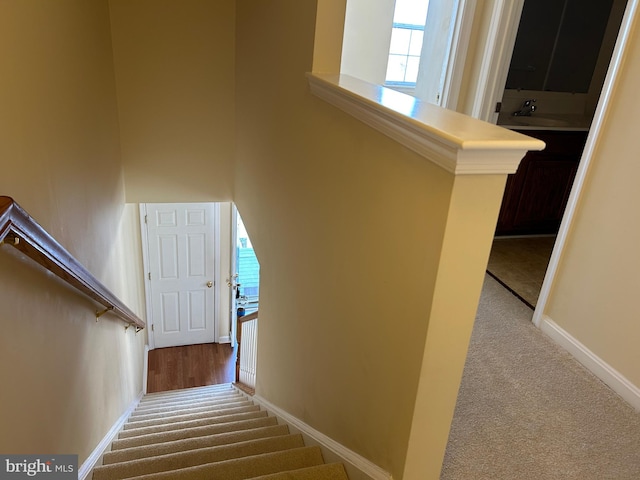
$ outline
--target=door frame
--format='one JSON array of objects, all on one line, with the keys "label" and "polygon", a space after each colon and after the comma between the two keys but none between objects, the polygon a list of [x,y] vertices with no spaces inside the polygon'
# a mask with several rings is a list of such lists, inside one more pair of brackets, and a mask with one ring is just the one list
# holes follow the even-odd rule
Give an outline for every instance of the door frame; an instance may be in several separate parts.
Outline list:
[{"label": "door frame", "polygon": [[445,67],[441,100],[441,106],[453,110],[457,110],[460,90],[464,74],[473,23],[475,16],[477,0],[458,0],[449,52],[447,53],[448,57]]},{"label": "door frame", "polygon": [[615,89],[619,72],[623,65],[623,60],[629,47],[629,41],[632,34],[634,22],[638,14],[638,4],[640,0],[628,0],[612,56],[583,152],[564,213],[554,247],[533,316],[532,321],[540,329],[543,325],[544,313],[558,269],[561,256],[566,245],[569,233],[577,211],[577,205],[585,185],[588,171],[601,134],[605,124],[611,98]]},{"label": "door frame", "polygon": [[481,62],[482,66],[473,96],[473,103],[470,116],[495,124],[497,120],[496,103],[501,100],[506,83],[509,68],[517,34],[519,23],[525,0],[496,0],[491,15],[490,25],[485,39]]},{"label": "door frame", "polygon": [[[635,20],[638,15],[638,4],[640,0],[628,0],[617,39],[592,123],[570,194],[533,316],[532,321],[537,327],[542,327],[546,307],[570,229],[575,217],[578,203],[585,185],[587,175],[596,147],[605,124],[611,98],[617,82],[617,78],[627,51]],[[483,69],[475,87],[474,102],[471,116],[496,124],[498,114],[494,112],[496,103],[501,100],[505,85],[507,75],[524,0],[496,0],[492,13],[491,24],[486,40],[482,61]]]},{"label": "door frame", "polygon": [[237,272],[238,268],[237,261],[237,221],[238,211],[236,205],[232,201],[231,206],[230,226],[231,236],[231,243],[230,241],[231,250],[230,255],[228,284],[229,290],[229,304],[230,308],[229,315],[230,321],[231,343],[232,348],[235,348],[237,344],[237,308],[236,297],[237,279],[238,281]]},{"label": "door frame", "polygon": [[[139,213],[143,270],[145,297],[145,306],[147,325],[147,341],[149,350],[155,349],[155,341],[153,333],[154,329],[154,320],[152,312],[151,287],[151,283],[149,278],[150,266],[150,261],[147,226],[146,220],[147,216],[147,203],[139,203]],[[214,289],[213,287],[214,303],[213,319],[214,325],[214,342],[220,343],[220,330],[219,326],[221,315],[220,309],[221,289],[221,284],[220,280],[221,276],[220,247],[221,243],[220,226],[220,207],[219,203],[211,202],[200,202],[203,203],[212,203],[214,207]],[[178,204],[181,202],[174,202]]]}]

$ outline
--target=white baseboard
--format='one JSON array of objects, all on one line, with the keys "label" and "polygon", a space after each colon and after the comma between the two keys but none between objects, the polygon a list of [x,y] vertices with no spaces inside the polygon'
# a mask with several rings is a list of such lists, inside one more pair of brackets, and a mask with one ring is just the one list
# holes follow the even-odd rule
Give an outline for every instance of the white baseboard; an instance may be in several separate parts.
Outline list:
[{"label": "white baseboard", "polygon": [[330,461],[334,461],[326,456],[327,453],[337,457],[336,461],[340,461],[344,464],[350,479],[355,480],[365,479],[378,480],[392,480],[392,475],[365,458],[342,445],[320,432],[278,407],[258,395],[250,397],[256,402],[279,418],[285,423],[297,430],[322,448],[325,455],[325,460]]},{"label": "white baseboard", "polygon": [[541,330],[554,340],[558,344],[574,356],[581,364],[595,375],[637,410],[640,411],[640,389],[632,383],[620,373],[591,351],[584,345],[554,322],[551,318],[545,315],[542,319],[540,326]]},{"label": "white baseboard", "polygon": [[223,336],[219,337],[219,339],[218,343],[223,344],[231,343],[231,339],[230,335],[225,335],[227,336]]},{"label": "white baseboard", "polygon": [[78,480],[86,480],[96,465],[97,465],[105,451],[109,448],[114,439],[129,417],[131,413],[135,410],[144,393],[140,393],[137,398],[133,401],[124,413],[118,419],[89,456],[83,463],[78,470]]}]

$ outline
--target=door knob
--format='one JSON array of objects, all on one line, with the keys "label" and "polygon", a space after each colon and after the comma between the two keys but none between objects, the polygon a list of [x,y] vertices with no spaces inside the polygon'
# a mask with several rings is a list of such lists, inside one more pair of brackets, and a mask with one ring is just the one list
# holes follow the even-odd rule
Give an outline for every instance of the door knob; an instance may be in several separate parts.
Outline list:
[{"label": "door knob", "polygon": [[213,282],[212,281],[208,281],[207,283],[207,287],[210,288],[212,288],[213,284]]}]

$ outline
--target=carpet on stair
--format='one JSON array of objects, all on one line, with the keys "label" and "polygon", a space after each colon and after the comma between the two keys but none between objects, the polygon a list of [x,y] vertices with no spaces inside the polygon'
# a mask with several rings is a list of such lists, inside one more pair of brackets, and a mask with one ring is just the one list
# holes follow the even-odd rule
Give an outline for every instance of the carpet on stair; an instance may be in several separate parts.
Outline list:
[{"label": "carpet on stair", "polygon": [[139,480],[198,480],[202,478],[217,478],[229,480],[349,480],[342,464],[325,464],[319,446],[305,446],[302,434],[291,434],[288,428],[230,385],[186,389],[145,395],[112,444],[111,450],[103,455],[103,464],[94,468],[92,480],[116,480],[120,479]]},{"label": "carpet on stair", "polygon": [[275,417],[266,417],[262,419],[265,426],[248,429],[197,437],[192,437],[184,439],[117,450],[105,453],[103,460],[103,465],[108,465],[114,463],[123,462],[161,455],[221,445],[232,444],[250,440],[288,434],[290,429],[285,425],[277,425]]}]

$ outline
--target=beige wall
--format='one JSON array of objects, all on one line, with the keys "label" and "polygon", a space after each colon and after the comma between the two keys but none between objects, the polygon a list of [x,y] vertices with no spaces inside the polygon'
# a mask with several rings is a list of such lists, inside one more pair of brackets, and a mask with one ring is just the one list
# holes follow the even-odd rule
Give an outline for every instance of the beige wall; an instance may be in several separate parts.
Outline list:
[{"label": "beige wall", "polygon": [[[493,229],[476,229],[489,219],[494,226],[505,176],[457,179],[435,165],[310,94],[304,72],[337,64],[335,52],[313,49],[316,1],[270,0],[239,0],[237,4],[237,153],[235,197],[261,263],[261,305],[257,393],[401,479],[408,465],[413,479],[438,478],[453,408]],[[340,1],[321,2],[328,12],[330,2],[339,14]],[[435,347],[425,354],[425,343]]]},{"label": "beige wall", "polygon": [[261,318],[257,392],[298,418],[399,476],[404,464],[426,328],[425,315],[430,303],[429,295],[420,295],[434,279],[422,273],[435,263],[444,228],[430,228],[424,218],[440,201],[445,202],[453,184],[443,171],[330,106],[310,96],[305,75],[312,67],[315,1],[240,0],[237,5],[237,84],[238,148],[236,176],[236,201],[257,253],[261,268]]},{"label": "beige wall", "polygon": [[[141,311],[139,258],[135,207],[125,206],[108,10],[107,1],[63,0],[5,0],[0,3],[0,156],[0,194],[12,196],[83,264],[136,311]],[[6,246],[0,248],[0,326],[0,380],[3,389],[0,398],[0,450],[4,453],[78,453],[82,462],[141,391],[144,335],[125,330],[122,322],[106,314],[98,324],[95,320],[96,304],[20,256],[16,250]]]},{"label": "beige wall", "polygon": [[227,201],[232,200],[234,140],[234,55],[235,46],[234,0],[110,0],[115,70],[118,96],[123,160],[128,202],[184,202]]},{"label": "beige wall", "polygon": [[637,307],[637,298],[640,285],[640,266],[638,250],[640,243],[640,226],[637,221],[640,198],[637,181],[640,176],[640,163],[638,159],[639,142],[635,113],[640,107],[640,99],[636,93],[640,71],[640,35],[636,23],[628,52],[610,106],[610,110],[591,165],[564,253],[545,313],[561,327],[640,389],[640,351],[638,344],[640,325]]}]

